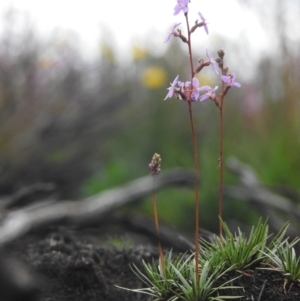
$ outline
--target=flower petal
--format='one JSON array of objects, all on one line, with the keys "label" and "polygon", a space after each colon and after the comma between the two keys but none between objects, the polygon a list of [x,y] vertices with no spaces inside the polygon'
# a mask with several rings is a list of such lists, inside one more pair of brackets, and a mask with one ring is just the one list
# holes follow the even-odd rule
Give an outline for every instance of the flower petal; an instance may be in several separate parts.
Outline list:
[{"label": "flower petal", "polygon": [[224,75],[222,75],[221,78],[225,83],[229,83],[230,82],[230,78],[228,76]]},{"label": "flower petal", "polygon": [[192,80],[192,82],[193,88],[198,89],[199,87],[199,80],[198,79],[194,77]]},{"label": "flower petal", "polygon": [[241,86],[241,84],[237,82],[235,82],[231,85],[233,85],[240,88]]}]

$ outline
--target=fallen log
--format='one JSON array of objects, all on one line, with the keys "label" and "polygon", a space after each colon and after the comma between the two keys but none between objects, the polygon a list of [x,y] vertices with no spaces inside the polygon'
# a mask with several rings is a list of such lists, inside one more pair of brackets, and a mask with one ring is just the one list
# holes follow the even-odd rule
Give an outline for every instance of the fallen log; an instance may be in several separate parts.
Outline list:
[{"label": "fallen log", "polygon": [[[299,220],[300,216],[300,208],[290,199],[280,195],[272,191],[260,183],[258,177],[252,167],[241,162],[235,158],[230,158],[227,162],[227,166],[229,170],[237,175],[239,179],[239,183],[235,185],[224,187],[224,196],[241,200],[248,203],[249,205],[253,207],[263,216],[268,217],[270,226],[275,232],[279,231],[286,221],[282,216],[283,213],[289,219]],[[288,235],[297,236],[299,232],[299,224],[292,223],[288,229]]]},{"label": "fallen log", "polygon": [[[7,244],[24,235],[31,230],[44,228],[50,225],[72,225],[81,226],[90,225],[100,220],[101,218],[109,216],[112,212],[124,205],[133,204],[152,194],[153,180],[150,176],[145,176],[120,187],[114,188],[95,195],[80,201],[64,201],[57,203],[50,202],[45,202],[39,205],[35,204],[16,210],[9,211],[2,215],[0,222],[0,246]],[[180,169],[175,169],[159,176],[156,182],[156,189],[159,190],[173,186],[185,186],[190,187],[195,185],[195,178],[193,173]]]}]

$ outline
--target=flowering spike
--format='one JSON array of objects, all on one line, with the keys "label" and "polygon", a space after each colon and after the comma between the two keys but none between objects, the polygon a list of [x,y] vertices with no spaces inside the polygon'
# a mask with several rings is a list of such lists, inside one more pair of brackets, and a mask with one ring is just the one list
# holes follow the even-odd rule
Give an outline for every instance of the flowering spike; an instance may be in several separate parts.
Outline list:
[{"label": "flowering spike", "polygon": [[157,175],[161,172],[160,165],[161,167],[161,156],[159,154],[155,153],[152,158],[151,163],[149,165],[150,173],[152,176]]}]

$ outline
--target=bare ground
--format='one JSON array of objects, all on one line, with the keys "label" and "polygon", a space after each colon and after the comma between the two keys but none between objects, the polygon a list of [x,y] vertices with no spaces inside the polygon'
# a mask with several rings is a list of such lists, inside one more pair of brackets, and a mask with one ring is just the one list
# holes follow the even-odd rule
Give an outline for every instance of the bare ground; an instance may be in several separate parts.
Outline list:
[{"label": "bare ground", "polygon": [[[117,288],[115,285],[130,288],[142,288],[142,284],[129,268],[132,263],[140,267],[142,259],[149,261],[157,258],[156,248],[145,239],[142,244],[137,243],[131,248],[117,249],[107,245],[107,235],[101,231],[88,228],[80,230],[52,227],[39,233],[40,232],[31,233],[15,242],[5,250],[5,254],[11,253],[9,257],[25,262],[28,275],[26,284],[0,287],[1,301],[31,301],[35,300],[42,301],[119,301],[152,300],[146,295],[142,295]],[[300,285],[289,282],[278,272],[252,268],[246,271],[233,272],[225,276],[221,281],[226,281],[235,277],[240,276],[233,284],[241,286],[242,289],[226,291],[230,295],[237,295],[244,296],[237,300],[246,301],[280,300],[291,301],[300,301]],[[11,292],[5,294],[5,288]],[[18,265],[17,274],[21,271]],[[14,282],[16,277],[12,276]]]}]

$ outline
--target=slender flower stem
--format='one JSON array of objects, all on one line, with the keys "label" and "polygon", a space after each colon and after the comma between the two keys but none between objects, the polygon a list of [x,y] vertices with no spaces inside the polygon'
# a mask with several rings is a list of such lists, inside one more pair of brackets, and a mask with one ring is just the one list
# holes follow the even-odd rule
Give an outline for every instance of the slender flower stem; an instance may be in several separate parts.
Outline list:
[{"label": "slender flower stem", "polygon": [[156,184],[155,180],[156,176],[153,176],[153,184],[152,197],[154,216],[155,226],[158,237],[158,248],[160,261],[162,268],[163,273],[164,277],[166,275],[165,268],[164,259],[161,245],[159,235],[159,226],[157,209],[156,194]]},{"label": "slender flower stem", "polygon": [[[223,114],[223,98],[221,101],[220,109],[219,107],[220,119],[220,136],[219,155],[219,167],[220,171],[219,174],[219,216],[222,220],[223,206],[223,175],[224,171],[223,158],[223,147],[224,133]],[[222,237],[223,232],[222,234],[223,228],[220,220],[219,222],[219,229],[220,237]]]},{"label": "slender flower stem", "polygon": [[196,282],[198,286],[199,272],[199,259],[198,261],[199,253],[199,170],[198,155],[196,138],[192,111],[192,103],[189,101],[188,103],[191,128],[193,145],[194,160],[195,170],[195,181],[196,179],[195,188],[195,266],[196,280]]},{"label": "slender flower stem", "polygon": [[[194,124],[192,110],[192,100],[187,100],[188,105],[189,113],[191,129],[193,145],[194,162],[195,170],[195,178],[196,182],[195,187],[195,268],[196,284],[198,288],[199,272],[199,171],[198,154],[196,137]],[[191,84],[193,78],[195,74],[194,70],[192,53],[191,46],[191,34],[187,13],[185,15],[188,34],[188,43],[187,41],[189,56],[191,72]]]},{"label": "slender flower stem", "polygon": [[[222,90],[221,94],[219,110],[220,118],[220,131],[219,152],[219,170],[220,168],[219,177],[219,216],[221,220],[219,220],[219,232],[221,238],[223,234],[223,229],[221,221],[223,216],[223,181],[224,173],[223,154],[223,150],[224,132],[223,111],[223,105],[224,97],[225,85],[223,81],[222,82]],[[222,75],[223,73],[223,65],[222,67]]]},{"label": "slender flower stem", "polygon": [[193,59],[191,45],[191,34],[189,25],[189,21],[186,13],[185,16],[186,22],[188,34],[188,43],[187,41],[189,56],[191,72],[191,81],[194,76],[195,75],[193,63]]}]

